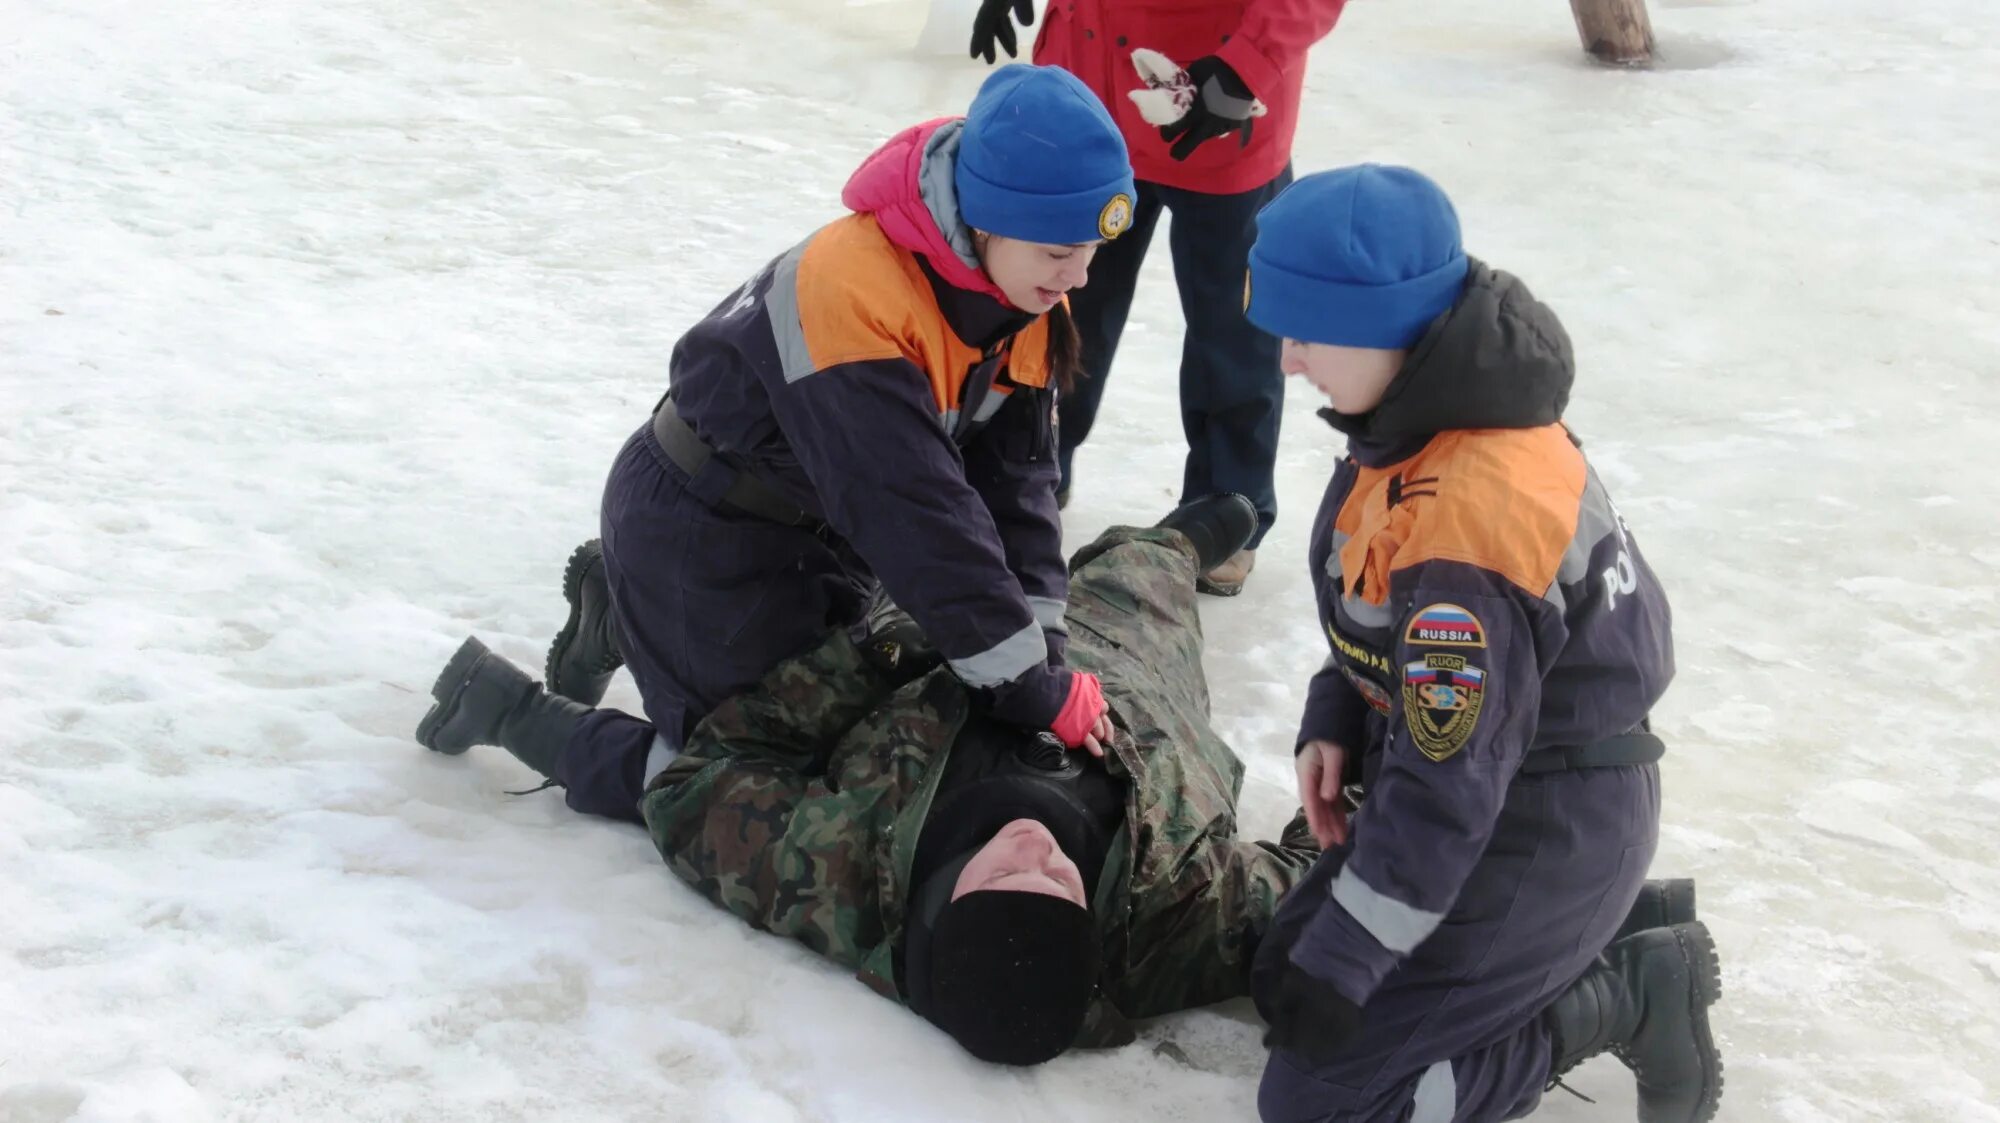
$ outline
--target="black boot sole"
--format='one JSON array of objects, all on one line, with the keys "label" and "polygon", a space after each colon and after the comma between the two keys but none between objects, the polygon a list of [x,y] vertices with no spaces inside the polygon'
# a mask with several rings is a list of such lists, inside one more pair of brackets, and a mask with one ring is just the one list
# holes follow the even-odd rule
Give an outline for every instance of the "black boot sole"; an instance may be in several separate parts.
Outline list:
[{"label": "black boot sole", "polygon": [[1712,935],[1703,923],[1694,921],[1675,925],[1671,929],[1689,968],[1690,1020],[1704,1072],[1704,1086],[1695,1112],[1687,1117],[1686,1123],[1708,1123],[1718,1111],[1724,1083],[1723,1062],[1714,1042],[1708,1014],[1708,1008],[1721,998],[1722,982],[1718,953]]},{"label": "black boot sole", "polygon": [[[583,613],[581,598],[582,585],[593,562],[601,564],[601,549],[593,550],[594,539],[577,547],[567,561],[563,577],[562,592],[569,609],[566,621],[553,640],[546,656],[544,681],[551,692],[574,698],[573,692],[582,684],[564,682],[557,671],[570,645],[574,643],[580,631]],[[587,697],[580,700],[593,705],[600,699]]]},{"label": "black boot sole", "polygon": [[1196,585],[1197,592],[1206,595],[1218,597],[1233,597],[1238,595],[1243,591],[1244,583],[1237,583],[1233,585],[1215,583],[1204,576],[1197,578]]},{"label": "black boot sole", "polygon": [[478,639],[469,637],[447,663],[430,690],[435,703],[420,721],[416,731],[416,740],[428,749],[448,755],[463,754],[470,746],[440,747],[436,740],[438,733],[455,716],[464,693],[470,684],[478,664],[488,653],[488,649]]}]

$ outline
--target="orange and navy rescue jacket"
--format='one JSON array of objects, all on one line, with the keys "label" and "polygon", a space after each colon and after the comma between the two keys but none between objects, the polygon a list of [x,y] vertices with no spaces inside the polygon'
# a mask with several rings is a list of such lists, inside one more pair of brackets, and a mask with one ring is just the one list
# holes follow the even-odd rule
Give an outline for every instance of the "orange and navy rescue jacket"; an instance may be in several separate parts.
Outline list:
[{"label": "orange and navy rescue jacket", "polygon": [[1067,583],[1054,490],[1057,473],[1047,319],[1015,310],[979,268],[968,229],[958,217],[952,174],[962,122],[949,118],[906,130],[868,159],[849,182],[842,199],[855,213],[824,227],[768,265],[681,338],[672,355],[672,393],[682,419],[732,463],[757,474],[827,525],[921,627],[967,685],[988,689],[997,717],[1045,726],[1062,706],[1070,676],[1061,663]]},{"label": "orange and navy rescue jacket", "polygon": [[1322,411],[1351,441],[1315,519],[1309,563],[1330,656],[1311,683],[1298,743],[1324,739],[1344,746],[1366,789],[1350,852],[1331,893],[1292,950],[1292,960],[1359,1003],[1442,921],[1491,839],[1506,793],[1528,751],[1590,744],[1640,727],[1674,675],[1669,609],[1664,593],[1608,493],[1560,418],[1574,374],[1570,343],[1555,315],[1515,278],[1474,263],[1458,303],[1419,342],[1379,408],[1359,418]]}]

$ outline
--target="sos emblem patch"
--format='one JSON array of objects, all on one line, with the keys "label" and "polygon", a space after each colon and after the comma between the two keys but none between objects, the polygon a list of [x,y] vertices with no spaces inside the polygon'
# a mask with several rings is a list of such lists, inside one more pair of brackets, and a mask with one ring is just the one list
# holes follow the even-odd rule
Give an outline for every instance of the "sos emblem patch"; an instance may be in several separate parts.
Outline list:
[{"label": "sos emblem patch", "polygon": [[1431,761],[1442,762],[1462,749],[1474,732],[1483,704],[1484,671],[1459,654],[1427,653],[1422,660],[1405,664],[1403,671],[1404,720],[1415,746]]}]

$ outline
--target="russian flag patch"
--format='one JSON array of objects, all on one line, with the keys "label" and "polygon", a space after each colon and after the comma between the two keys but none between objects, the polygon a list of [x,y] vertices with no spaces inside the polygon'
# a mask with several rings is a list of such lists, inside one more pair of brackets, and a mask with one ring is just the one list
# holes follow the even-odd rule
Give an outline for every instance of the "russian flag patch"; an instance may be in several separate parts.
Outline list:
[{"label": "russian flag patch", "polygon": [[1404,642],[1413,645],[1485,648],[1486,641],[1483,627],[1474,615],[1464,608],[1450,604],[1440,603],[1424,608],[1413,617],[1406,631]]}]

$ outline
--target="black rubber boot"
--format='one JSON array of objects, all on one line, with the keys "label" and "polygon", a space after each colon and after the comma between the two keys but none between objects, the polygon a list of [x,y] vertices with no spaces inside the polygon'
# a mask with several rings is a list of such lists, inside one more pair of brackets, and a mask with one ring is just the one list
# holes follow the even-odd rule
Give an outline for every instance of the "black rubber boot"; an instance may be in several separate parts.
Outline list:
[{"label": "black rubber boot", "polygon": [[1256,529],[1258,520],[1254,505],[1245,497],[1231,492],[1202,498],[1184,505],[1163,518],[1157,525],[1179,531],[1193,542],[1199,559],[1198,568],[1204,574],[1228,560],[1244,547]]},{"label": "black rubber boot", "polygon": [[1690,879],[1670,879],[1666,880],[1650,880],[1645,883],[1621,927],[1613,937],[1612,943],[1643,931],[1694,921],[1697,917],[1694,880]]},{"label": "black rubber boot", "polygon": [[544,674],[550,691],[591,707],[601,702],[613,675],[624,663],[613,617],[600,540],[591,539],[575,549],[566,565],[562,590],[569,607],[568,619],[550,646]]},{"label": "black rubber boot", "polygon": [[1722,1063],[1711,1033],[1707,1008],[1720,997],[1721,981],[1716,947],[1704,924],[1693,922],[1645,931],[1615,943],[1544,1012],[1554,1038],[1550,1086],[1583,1061],[1606,1051],[1618,1057],[1637,1077],[1640,1123],[1704,1123],[1716,1114],[1723,1085]]},{"label": "black rubber boot", "polygon": [[468,638],[447,664],[431,690],[436,701],[418,725],[415,738],[428,749],[450,755],[461,754],[474,745],[499,745],[545,778],[553,780],[557,755],[591,708],[547,691],[506,659],[492,652],[475,638]]}]

